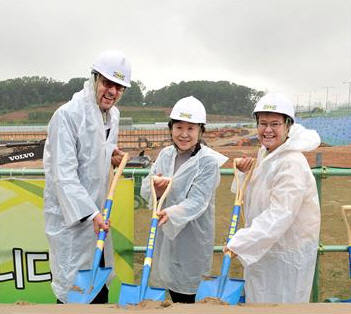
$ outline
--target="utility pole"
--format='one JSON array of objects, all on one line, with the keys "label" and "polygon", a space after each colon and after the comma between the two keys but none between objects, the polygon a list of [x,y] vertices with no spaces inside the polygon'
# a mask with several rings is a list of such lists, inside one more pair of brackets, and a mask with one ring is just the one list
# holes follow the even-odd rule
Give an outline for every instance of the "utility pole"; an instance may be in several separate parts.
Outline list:
[{"label": "utility pole", "polygon": [[308,93],[309,97],[308,95],[308,109],[311,114],[311,107],[312,93],[316,92],[314,91],[316,90],[311,91],[311,89]]},{"label": "utility pole", "polygon": [[321,87],[326,89],[326,100],[325,109],[327,112],[328,107],[327,109],[328,99],[328,95],[329,89],[334,88],[330,86],[325,86],[327,87]]},{"label": "utility pole", "polygon": [[299,94],[294,95],[296,96],[295,112],[297,114],[299,111],[300,110],[303,108],[303,105],[300,105],[300,97],[301,95]]},{"label": "utility pole", "polygon": [[351,88],[351,80],[349,81],[345,81],[341,83],[345,84],[349,84],[349,88],[348,101],[348,108],[350,108],[350,102]]},{"label": "utility pole", "polygon": [[335,104],[334,109],[337,109],[338,105],[338,96],[342,96],[339,94],[334,94],[335,98]]}]

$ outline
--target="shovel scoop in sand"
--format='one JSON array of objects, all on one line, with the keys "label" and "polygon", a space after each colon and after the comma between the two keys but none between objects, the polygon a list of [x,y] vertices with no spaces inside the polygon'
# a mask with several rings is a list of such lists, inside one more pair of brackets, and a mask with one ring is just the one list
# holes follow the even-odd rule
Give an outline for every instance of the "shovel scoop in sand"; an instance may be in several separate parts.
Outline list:
[{"label": "shovel scoop in sand", "polygon": [[157,288],[148,286],[148,282],[150,274],[152,263],[153,254],[156,238],[158,221],[159,221],[157,214],[161,209],[161,207],[165,199],[169,192],[172,183],[172,179],[170,179],[166,188],[158,203],[154,185],[154,181],[157,178],[151,177],[151,188],[153,203],[153,210],[146,251],[144,261],[143,271],[140,285],[134,285],[130,284],[122,283],[120,293],[118,304],[122,306],[129,305],[134,305],[139,304],[142,300],[165,301],[165,289],[161,288]]},{"label": "shovel scoop in sand", "polygon": [[[92,302],[104,286],[112,270],[112,267],[99,267],[107,232],[102,229],[100,229],[93,259],[92,269],[84,270],[79,270],[73,285],[69,291],[67,297],[67,303],[81,303],[88,304]],[[119,177],[121,176],[128,159],[128,153],[125,153],[116,173],[115,174],[112,181],[107,199],[106,199],[103,213],[104,221],[108,221],[111,212],[115,190]]]},{"label": "shovel scoop in sand", "polygon": [[[202,280],[198,288],[195,300],[200,301],[206,298],[217,298],[231,305],[235,305],[239,302],[244,286],[244,280],[240,279],[228,278],[229,269],[231,264],[231,253],[227,252],[224,256],[221,269],[221,273],[219,277],[213,276],[206,279],[208,280]],[[237,160],[234,158],[233,167],[237,185],[237,189],[235,201],[233,209],[227,244],[237,230],[240,213],[243,201],[243,195],[246,188],[247,184],[251,177],[254,166],[254,163],[251,167],[244,181],[242,188],[239,190],[239,182],[236,165]]]}]

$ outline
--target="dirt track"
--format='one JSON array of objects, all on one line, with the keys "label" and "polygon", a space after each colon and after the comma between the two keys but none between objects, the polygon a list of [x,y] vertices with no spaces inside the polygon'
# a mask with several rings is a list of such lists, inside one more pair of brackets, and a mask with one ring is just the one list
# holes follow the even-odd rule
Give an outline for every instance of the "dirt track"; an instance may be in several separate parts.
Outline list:
[{"label": "dirt track", "polygon": [[[320,147],[310,152],[304,153],[311,167],[317,167],[317,154],[321,154],[322,162],[322,166],[345,168],[351,168],[351,145],[346,146]],[[229,161],[225,164],[224,164],[222,168],[231,168],[233,158],[241,157],[245,154],[249,156],[255,157],[259,146],[221,146],[213,147],[209,142],[209,146],[221,153],[229,157]],[[155,160],[160,150],[161,149],[155,150],[145,150],[145,154],[150,156],[152,160]],[[134,154],[138,154],[138,152],[134,150]]]},{"label": "dirt track", "polygon": [[[259,147],[257,141],[253,138],[256,133],[256,129],[250,128],[224,128],[205,131],[203,138],[206,142],[208,146],[229,157],[229,161],[221,168],[232,168],[232,158],[241,157],[245,154],[249,156],[255,157]],[[130,156],[137,156],[142,150],[154,161],[162,147],[170,144],[169,137],[169,131],[166,129],[156,129],[154,130],[124,130],[120,132],[118,145],[122,150],[129,151]],[[319,158],[321,165],[330,167],[351,168],[351,145],[343,146],[334,146],[334,147],[322,145],[315,150],[305,153],[305,155],[311,167],[317,167],[317,154],[320,154]],[[46,132],[24,132],[20,133],[10,132],[5,133],[3,131],[0,138],[3,141],[9,140],[26,141],[36,141],[46,137]],[[27,162],[21,162],[0,166],[4,168],[42,168],[42,161],[29,161]],[[2,150],[0,154],[6,152]]]},{"label": "dirt track", "polygon": [[[311,167],[317,167],[317,154],[321,154],[322,165],[328,167],[347,168],[351,168],[351,145],[346,146],[320,147],[310,152],[304,153]],[[212,147],[212,148],[229,157],[229,161],[221,168],[231,168],[233,158],[241,157],[245,154],[249,156],[255,157],[259,146],[222,146],[220,147]],[[0,166],[3,168],[42,168],[42,160],[37,160],[35,161],[19,162]],[[154,162],[161,148],[156,149],[145,149],[145,155],[148,155]],[[134,150],[130,152],[130,156],[134,156],[138,155],[140,151]],[[211,143],[208,144],[211,148]]]}]

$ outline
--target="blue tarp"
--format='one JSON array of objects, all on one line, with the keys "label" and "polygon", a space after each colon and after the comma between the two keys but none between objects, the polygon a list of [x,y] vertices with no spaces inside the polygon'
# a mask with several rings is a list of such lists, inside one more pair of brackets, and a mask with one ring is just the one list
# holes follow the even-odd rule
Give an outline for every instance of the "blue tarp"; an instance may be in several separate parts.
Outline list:
[{"label": "blue tarp", "polygon": [[303,118],[305,119],[297,118],[296,122],[304,126],[309,129],[315,129],[319,134],[323,143],[334,146],[341,145],[351,145],[351,117],[341,117],[337,118],[331,117],[317,117],[313,118]]}]

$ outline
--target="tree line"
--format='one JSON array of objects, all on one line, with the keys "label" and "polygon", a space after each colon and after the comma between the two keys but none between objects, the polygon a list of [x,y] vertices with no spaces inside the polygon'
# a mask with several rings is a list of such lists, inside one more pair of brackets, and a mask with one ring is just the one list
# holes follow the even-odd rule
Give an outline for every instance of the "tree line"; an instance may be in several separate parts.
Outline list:
[{"label": "tree line", "polygon": [[[224,81],[212,82],[214,81],[191,81],[187,82],[173,83],[160,89],[147,91],[144,96],[145,87],[141,81],[131,81],[131,87],[126,90],[119,106],[135,106],[160,107],[172,107],[180,98],[192,95],[202,101],[206,108],[208,114],[220,114],[249,116],[253,109],[254,104],[264,93],[251,88]],[[41,106],[56,104],[62,102],[66,102],[71,99],[73,94],[81,90],[87,78],[73,78],[66,83],[45,77],[33,76],[5,80],[0,82],[0,113],[3,113]]]}]

